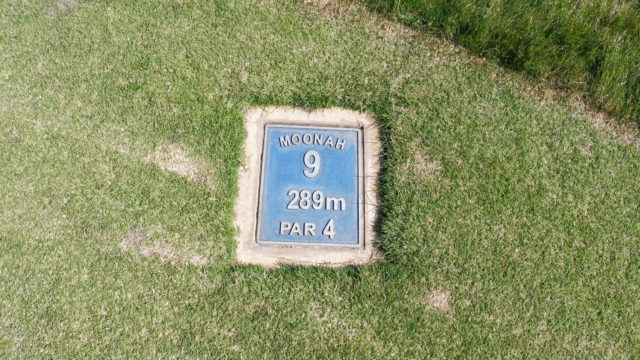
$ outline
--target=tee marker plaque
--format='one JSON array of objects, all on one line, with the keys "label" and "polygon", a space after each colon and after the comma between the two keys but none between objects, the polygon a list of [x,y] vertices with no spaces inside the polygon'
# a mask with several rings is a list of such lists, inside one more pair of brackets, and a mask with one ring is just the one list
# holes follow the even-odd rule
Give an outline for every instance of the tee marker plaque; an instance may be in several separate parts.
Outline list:
[{"label": "tee marker plaque", "polygon": [[370,263],[376,259],[374,226],[377,212],[376,191],[379,157],[379,145],[378,130],[373,119],[362,113],[337,109],[316,110],[311,112],[299,109],[270,107],[255,109],[248,112],[246,121],[247,137],[245,144],[245,166],[241,169],[239,180],[240,191],[235,206],[238,235],[237,258],[239,262],[274,267],[281,263],[334,266]]}]

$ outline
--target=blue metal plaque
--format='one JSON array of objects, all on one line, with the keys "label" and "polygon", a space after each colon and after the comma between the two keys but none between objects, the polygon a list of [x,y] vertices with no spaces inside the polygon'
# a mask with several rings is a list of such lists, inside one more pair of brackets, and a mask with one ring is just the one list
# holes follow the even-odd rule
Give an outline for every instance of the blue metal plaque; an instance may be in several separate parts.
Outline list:
[{"label": "blue metal plaque", "polygon": [[267,125],[265,131],[260,200],[258,218],[257,241],[261,243],[270,243],[332,245],[356,246],[360,244],[359,230],[360,214],[360,130],[355,129],[278,125]]}]

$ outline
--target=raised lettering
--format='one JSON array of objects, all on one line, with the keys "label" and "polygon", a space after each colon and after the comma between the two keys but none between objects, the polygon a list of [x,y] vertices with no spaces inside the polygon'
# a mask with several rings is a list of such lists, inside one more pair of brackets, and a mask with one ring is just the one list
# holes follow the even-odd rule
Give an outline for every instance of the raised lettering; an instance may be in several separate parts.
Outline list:
[{"label": "raised lettering", "polygon": [[330,239],[334,239],[334,238],[336,234],[335,230],[334,221],[333,219],[330,219],[324,228],[322,234],[330,238]]},{"label": "raised lettering", "polygon": [[287,135],[285,136],[280,136],[279,139],[281,148],[282,147],[287,147],[291,145],[289,136]]},{"label": "raised lettering", "polygon": [[311,223],[304,223],[304,236],[316,236],[315,231],[315,224]]},{"label": "raised lettering", "polygon": [[297,235],[302,236],[302,230],[299,223],[295,222],[291,228],[290,235]]},{"label": "raised lettering", "polygon": [[344,198],[339,198],[327,197],[326,200],[326,210],[339,210],[344,211],[346,207],[346,202]]},{"label": "raised lettering", "polygon": [[326,141],[325,141],[324,145],[329,147],[333,147],[334,143],[333,145],[333,138],[332,136],[328,136]]},{"label": "raised lettering", "polygon": [[302,171],[304,175],[309,178],[314,178],[319,174],[321,162],[320,156],[315,150],[311,150],[306,152],[303,158],[303,162],[306,168]]},{"label": "raised lettering", "polygon": [[280,222],[280,235],[288,233],[291,228],[291,223],[287,222]]}]

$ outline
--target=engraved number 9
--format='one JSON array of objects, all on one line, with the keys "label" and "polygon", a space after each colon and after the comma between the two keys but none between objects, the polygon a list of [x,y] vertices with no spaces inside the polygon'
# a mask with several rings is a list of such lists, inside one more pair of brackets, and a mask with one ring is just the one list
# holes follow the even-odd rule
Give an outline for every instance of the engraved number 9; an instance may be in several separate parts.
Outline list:
[{"label": "engraved number 9", "polygon": [[304,175],[309,178],[313,178],[317,176],[320,170],[320,155],[315,150],[311,150],[306,152],[304,156],[304,164],[307,169],[304,170]]}]

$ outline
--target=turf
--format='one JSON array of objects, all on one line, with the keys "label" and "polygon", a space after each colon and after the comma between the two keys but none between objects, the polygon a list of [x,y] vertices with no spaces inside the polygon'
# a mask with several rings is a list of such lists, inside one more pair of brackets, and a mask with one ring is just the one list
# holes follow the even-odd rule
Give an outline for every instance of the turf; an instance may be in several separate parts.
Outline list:
[{"label": "turf", "polygon": [[483,1],[459,0],[359,0],[373,8],[409,25],[453,39],[479,54],[495,59],[501,64],[522,71],[532,76],[549,80],[559,86],[584,93],[592,104],[621,118],[640,125],[640,5],[637,0],[600,0],[578,1],[550,0],[495,0]]},{"label": "turf", "polygon": [[[331,5],[321,10],[300,2],[237,1],[79,2],[0,2],[0,353],[3,358],[246,358],[640,358],[640,221],[640,148],[594,126],[592,120],[527,88],[520,78],[500,71],[446,43],[380,19],[357,6]],[[276,270],[234,265],[233,204],[244,136],[243,115],[249,107],[269,104],[319,108],[335,106],[372,113],[380,121],[384,147],[380,231],[385,260],[375,265],[337,269],[285,267]]]}]

